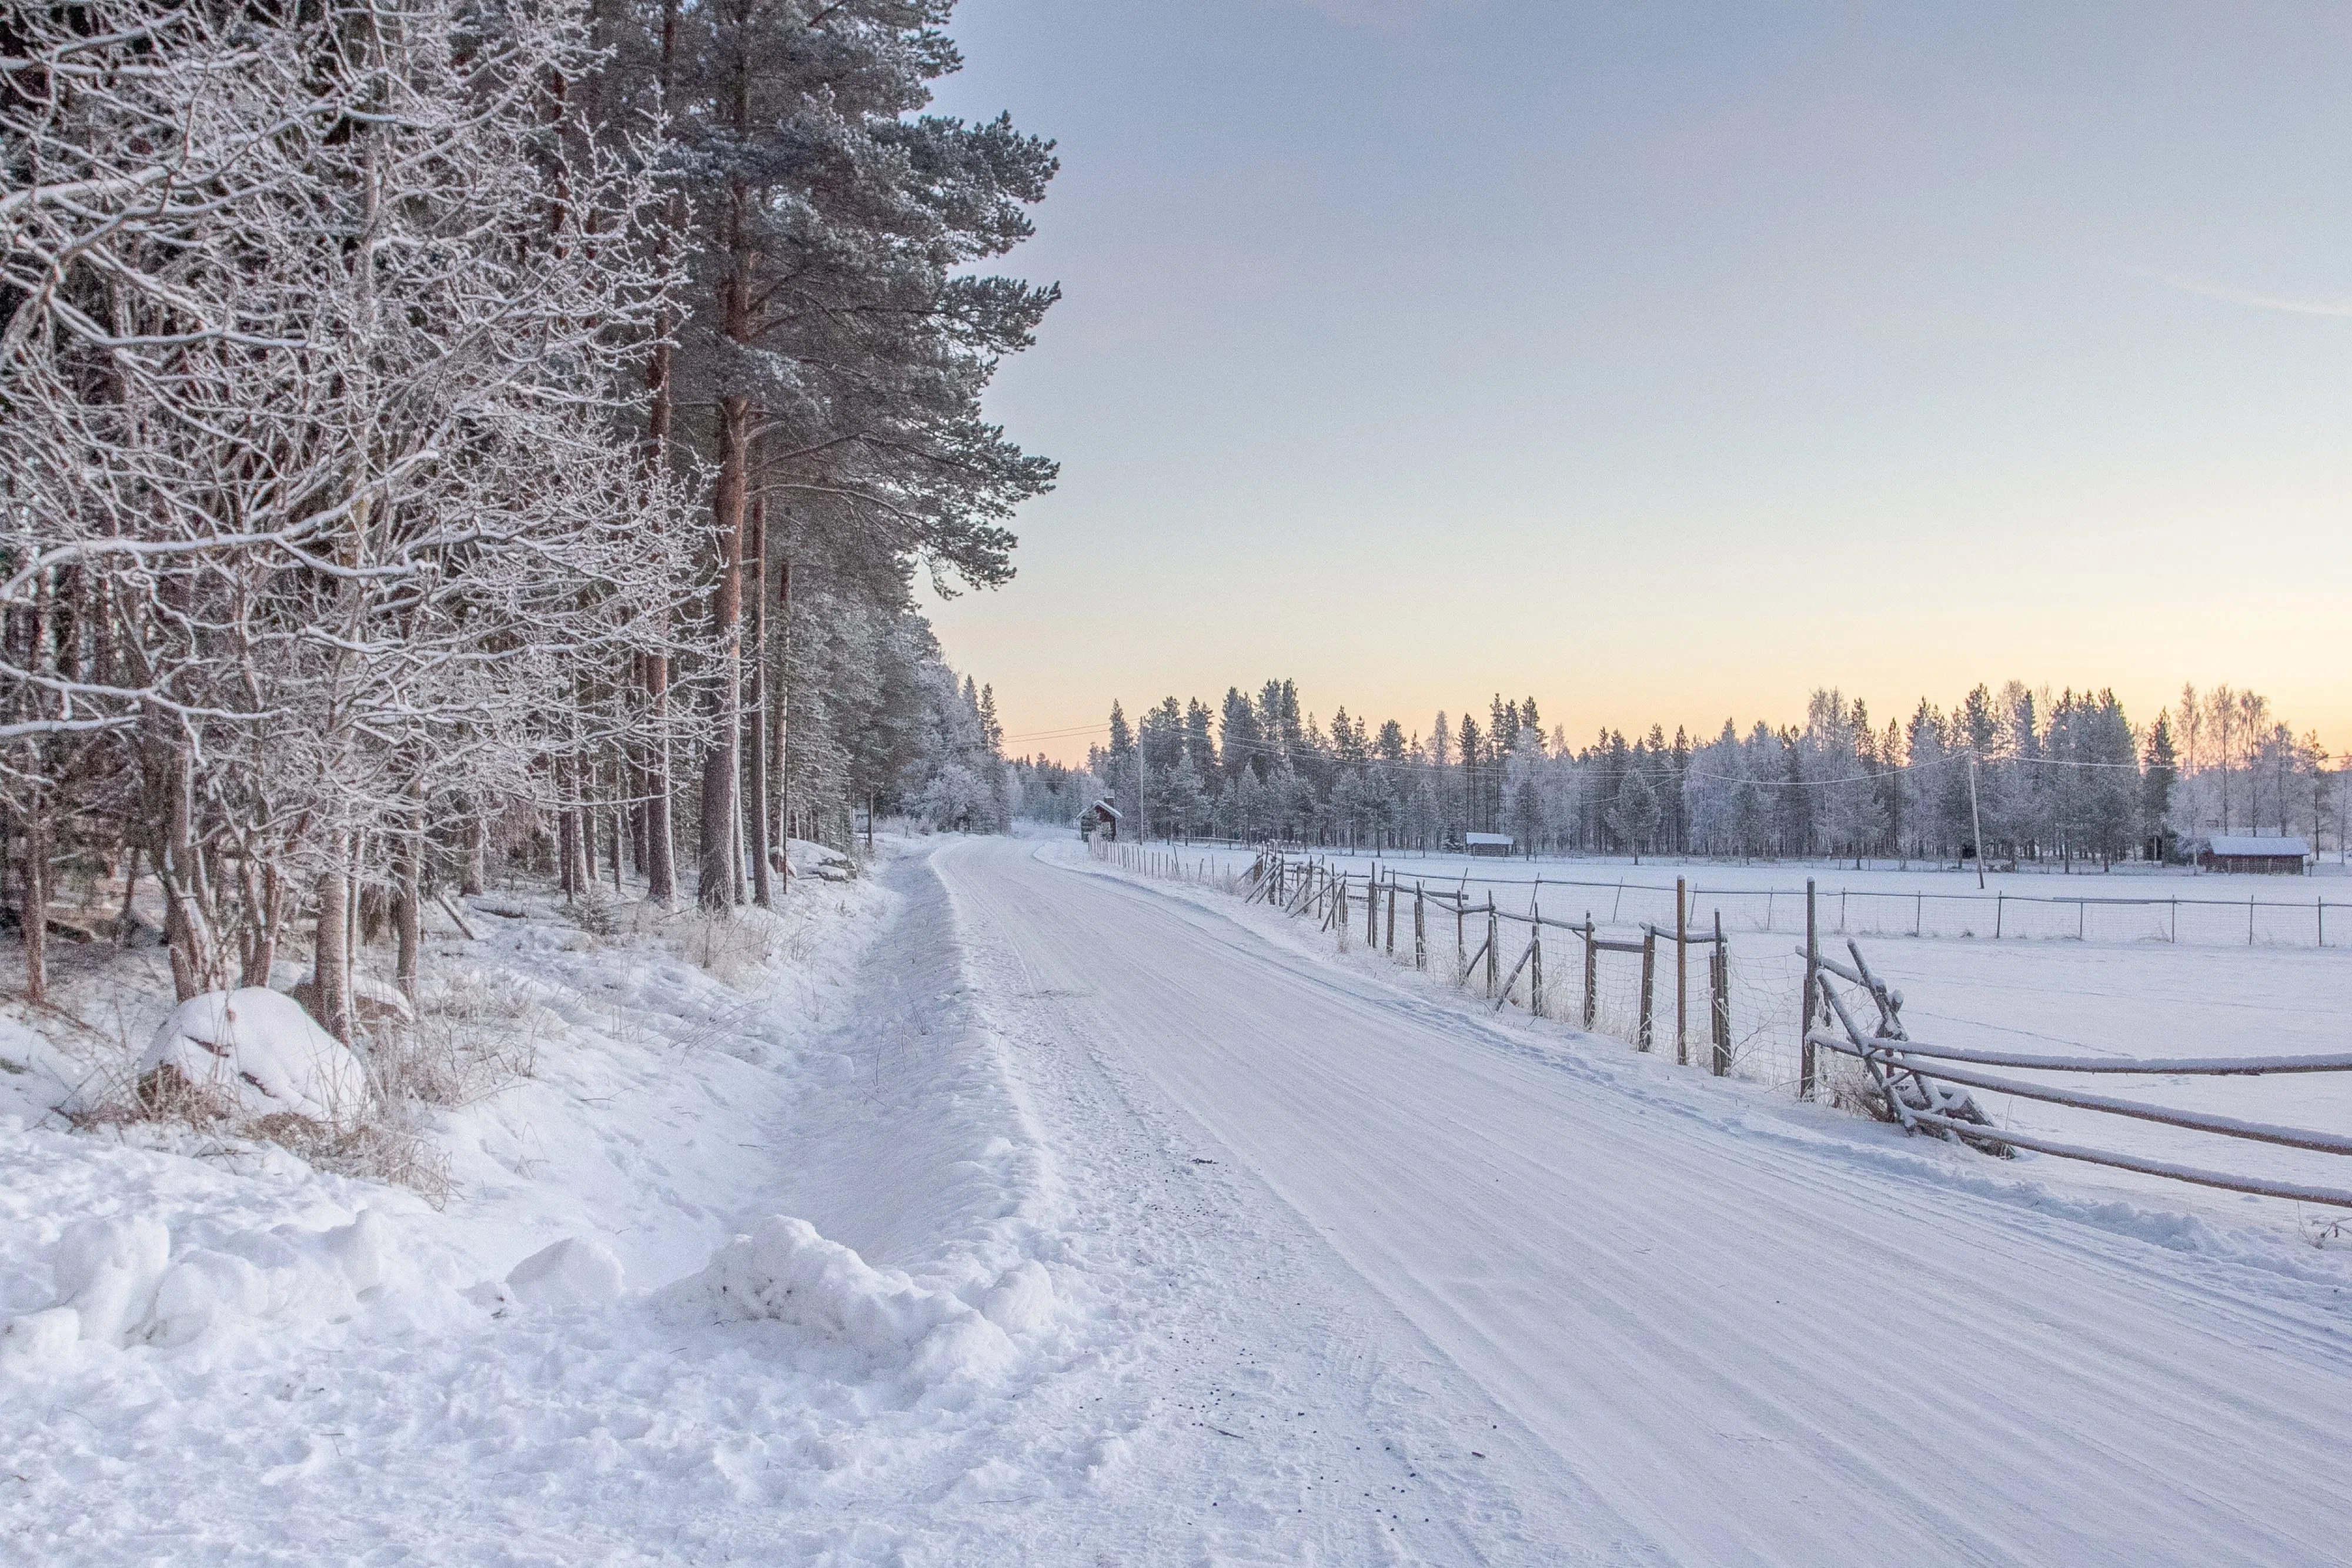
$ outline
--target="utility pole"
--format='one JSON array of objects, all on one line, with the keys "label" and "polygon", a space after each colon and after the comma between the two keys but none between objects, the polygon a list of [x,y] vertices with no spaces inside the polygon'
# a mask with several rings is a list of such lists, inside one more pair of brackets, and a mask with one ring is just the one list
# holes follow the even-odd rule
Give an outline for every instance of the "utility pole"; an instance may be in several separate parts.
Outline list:
[{"label": "utility pole", "polygon": [[1977,783],[1977,755],[1972,751],[1969,758],[1969,779],[1973,831],[1975,836],[1976,859],[1980,891],[1984,889],[1986,883],[1984,869],[1986,846],[1982,831]]}]

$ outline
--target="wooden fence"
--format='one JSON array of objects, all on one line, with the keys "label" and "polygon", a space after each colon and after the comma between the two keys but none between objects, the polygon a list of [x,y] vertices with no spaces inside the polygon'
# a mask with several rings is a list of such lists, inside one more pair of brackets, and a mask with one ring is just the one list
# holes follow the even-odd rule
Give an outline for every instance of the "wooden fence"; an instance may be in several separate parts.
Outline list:
[{"label": "wooden fence", "polygon": [[[1477,985],[1497,1010],[1513,1002],[1539,1016],[1555,1016],[1563,998],[1557,988],[1546,991],[1545,933],[1559,933],[1555,946],[1572,941],[1580,962],[1581,996],[1575,1020],[1587,1030],[1600,1029],[1603,954],[1638,958],[1641,971],[1629,1040],[1642,1052],[1655,1048],[1662,946],[1671,952],[1675,1061],[1689,1064],[1694,1048],[1691,962],[1694,948],[1704,957],[1706,1063],[1716,1075],[1728,1075],[1734,1065],[1729,951],[1719,916],[1706,931],[1695,930],[1686,896],[1680,901],[1673,926],[1641,922],[1631,936],[1605,934],[1591,911],[1579,922],[1544,915],[1536,902],[1523,912],[1497,902],[1491,894],[1473,903],[1465,878],[1452,887],[1406,880],[1392,868],[1349,869],[1317,857],[1296,858],[1268,850],[1234,880],[1247,900],[1314,919],[1345,946],[1360,926],[1365,946],[1422,971],[1432,967],[1431,923],[1451,915],[1455,925],[1452,977],[1457,985]],[[1403,918],[1405,954],[1399,959],[1400,916]],[[1518,955],[1506,974],[1502,961],[1514,950]]]},{"label": "wooden fence", "polygon": [[[1987,1067],[2041,1072],[2154,1076],[2246,1077],[2273,1074],[2352,1071],[2352,1053],[2275,1057],[2145,1059],[2080,1057],[1955,1048],[1909,1040],[1900,1018],[1903,997],[1874,976],[1855,940],[1845,941],[1851,967],[1822,951],[1817,910],[1809,900],[1807,942],[1796,951],[1807,966],[1800,1029],[1803,1046],[1800,1094],[1811,1099],[1817,1091],[1816,1050],[1837,1051],[1861,1062],[1882,1112],[1909,1132],[1957,1138],[1990,1154],[2007,1155],[2012,1147],[2228,1190],[2352,1208],[2352,1191],[2252,1176],[2081,1145],[1990,1125],[1969,1092],[1999,1093],[2206,1134],[2339,1155],[2352,1155],[2352,1136],[2293,1128],[2094,1093],[2061,1084],[1985,1072]],[[1869,998],[1879,1017],[1866,1035],[1836,988],[1841,979]]]}]

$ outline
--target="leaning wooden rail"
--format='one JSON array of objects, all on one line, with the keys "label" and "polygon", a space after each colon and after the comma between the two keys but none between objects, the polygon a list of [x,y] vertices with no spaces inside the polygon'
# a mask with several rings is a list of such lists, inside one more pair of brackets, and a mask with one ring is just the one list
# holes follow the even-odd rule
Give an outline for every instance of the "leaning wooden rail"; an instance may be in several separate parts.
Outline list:
[{"label": "leaning wooden rail", "polygon": [[[2352,1208],[2352,1192],[2246,1176],[2074,1145],[2038,1136],[2001,1131],[2002,1142],[2044,1154],[2233,1191],[2343,1207]],[[1928,1113],[1915,1113],[1919,1120],[1947,1131],[1981,1134],[1981,1128]]]},{"label": "leaning wooden rail", "polygon": [[1907,1053],[1978,1065],[2076,1072],[2156,1075],[2252,1076],[2284,1073],[2352,1071],[2352,1055],[2228,1058],[2137,1059],[2102,1057],[2062,1057],[1958,1049],[1905,1040],[1898,1049]]},{"label": "leaning wooden rail", "polygon": [[[1803,1043],[1860,1059],[1906,1130],[1955,1134],[1980,1147],[1992,1143],[2230,1190],[2352,1208],[2352,1192],[2214,1171],[1988,1127],[1973,1103],[1939,1084],[2005,1094],[2206,1133],[2327,1154],[2352,1155],[2352,1136],[2246,1121],[1970,1071],[1980,1066],[2105,1074],[2253,1076],[2273,1073],[2352,1071],[2352,1054],[2245,1058],[2122,1059],[2110,1057],[2067,1057],[1946,1047],[1906,1039],[1900,1021],[1901,996],[1873,975],[1857,945],[1849,940],[1852,967],[1809,946],[1798,949],[1839,1029],[1814,1029],[1809,1015]],[[1831,983],[1833,977],[1862,988],[1878,1006],[1881,1019],[1875,1034],[1865,1037]],[[1895,1091],[1905,1079],[1926,1091],[1929,1102],[1956,1097],[1958,1108],[1942,1103],[1908,1103]]]},{"label": "leaning wooden rail", "polygon": [[[1873,1041],[1868,1048],[1858,1048],[1832,1031],[1816,1030],[1811,1042],[1854,1057],[1887,1060],[1916,1073],[1986,1091],[2262,1142],[2334,1154],[2352,1155],[2352,1136],[2314,1132],[2178,1109],[1941,1066],[1944,1056],[1933,1061],[1912,1061],[1910,1042]],[[2150,1066],[2141,1071],[2163,1071]]]}]

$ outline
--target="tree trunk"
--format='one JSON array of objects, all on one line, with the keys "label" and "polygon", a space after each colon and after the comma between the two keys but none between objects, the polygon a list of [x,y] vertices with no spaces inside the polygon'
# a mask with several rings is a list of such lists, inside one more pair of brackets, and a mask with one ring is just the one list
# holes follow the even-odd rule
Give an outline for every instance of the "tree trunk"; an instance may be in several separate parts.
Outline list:
[{"label": "tree trunk", "polygon": [[142,851],[139,843],[134,841],[126,844],[123,857],[124,873],[123,897],[118,922],[117,940],[126,948],[131,945],[135,925],[135,890]]},{"label": "tree trunk", "polygon": [[[769,680],[769,721],[772,746],[771,772],[775,843],[781,850],[788,847],[792,817],[789,800],[789,779],[787,750],[789,712],[787,688],[790,625],[789,622],[791,571],[789,560],[777,560],[777,585],[772,670]],[[789,877],[782,880],[782,892],[789,893]]]},{"label": "tree trunk", "polygon": [[[577,838],[578,823],[576,814],[567,802],[557,807],[557,851],[560,892],[568,902],[580,894],[576,874],[578,861]],[[560,763],[556,768],[559,798],[566,792],[568,768]]]},{"label": "tree trunk", "polygon": [[[667,905],[677,902],[677,880],[672,806],[674,787],[668,737],[669,659],[666,649],[658,647],[646,653],[643,668],[653,736],[645,766],[643,869],[647,879],[648,897]],[[666,464],[673,421],[671,351],[667,340],[673,322],[666,310],[656,319],[656,339],[648,361],[647,463],[650,470],[658,474]],[[680,0],[665,0],[662,21],[660,80],[664,103],[672,99],[680,15]],[[661,255],[667,258],[671,235],[684,226],[686,214],[681,197],[674,192],[665,210]],[[656,634],[667,633],[667,616]]]},{"label": "tree trunk", "polygon": [[646,770],[644,870],[647,879],[649,897],[668,905],[677,899],[676,855],[672,808],[674,788],[668,739],[668,658],[664,653],[648,653],[646,664],[654,734]]},{"label": "tree trunk", "polygon": [[350,989],[352,886],[345,862],[349,847],[344,833],[331,834],[328,850],[333,868],[320,878],[315,931],[312,986],[319,1023],[338,1039],[349,1043],[354,1033]]},{"label": "tree trunk", "polygon": [[49,890],[48,882],[49,833],[45,792],[36,786],[27,819],[22,879],[22,925],[26,960],[26,999],[36,1006],[47,1003],[46,928]]},{"label": "tree trunk", "polygon": [[421,906],[420,841],[413,831],[404,836],[396,857],[394,914],[396,948],[395,983],[412,1004],[416,1000],[421,938]]},{"label": "tree trunk", "polygon": [[268,987],[283,917],[284,883],[277,868],[273,865],[264,868],[258,877],[248,882],[250,928],[245,943],[245,956],[239,985],[247,987]]},{"label": "tree trunk", "polygon": [[625,803],[630,783],[629,771],[623,760],[616,757],[613,765],[613,799],[609,868],[615,898],[625,896],[623,862],[625,839],[628,837],[628,810]]},{"label": "tree trunk", "polygon": [[[730,908],[740,870],[735,855],[741,693],[741,575],[750,409],[747,398],[732,396],[719,400],[717,420],[719,473],[712,500],[718,577],[713,594],[711,622],[718,648],[712,705],[718,732],[706,757],[702,784],[698,902],[707,912]],[[730,299],[742,291],[730,284],[730,318],[737,314]]]},{"label": "tree trunk", "polygon": [[633,755],[626,766],[626,790],[629,802],[625,818],[631,869],[640,877],[646,876],[647,869],[647,839],[646,835],[648,773]]},{"label": "tree trunk", "polygon": [[768,638],[766,520],[764,498],[754,498],[751,507],[751,563],[750,751],[751,774],[749,811],[747,817],[753,876],[753,902],[762,908],[773,908],[774,890],[771,862],[770,772],[768,746],[769,656]]},{"label": "tree trunk", "polygon": [[184,1001],[214,988],[217,977],[213,936],[205,912],[201,860],[194,841],[193,770],[184,741],[172,762],[172,797],[167,814],[164,851],[157,864],[157,878],[166,901],[166,937],[177,999]]},{"label": "tree trunk", "polygon": [[580,788],[580,799],[572,810],[576,823],[573,840],[579,856],[572,879],[582,897],[596,895],[598,886],[595,867],[597,856],[597,816],[593,797],[593,769],[583,763],[574,774]]},{"label": "tree trunk", "polygon": [[[751,401],[739,391],[719,396],[715,409],[718,474],[712,502],[717,576],[710,620],[717,648],[717,675],[712,698],[717,735],[705,759],[701,807],[698,900],[705,911],[726,911],[737,901],[741,875],[739,798],[741,768],[741,604],[745,510],[749,489]],[[731,345],[748,345],[751,340],[753,257],[747,228],[752,191],[741,177],[729,181],[724,249],[728,268],[718,288],[721,334]],[[735,29],[730,124],[740,137],[751,134],[751,63],[743,26]]]},{"label": "tree trunk", "polygon": [[477,800],[467,824],[464,868],[460,880],[460,893],[468,895],[478,895],[483,893],[486,880],[487,832],[480,814],[481,805]]}]

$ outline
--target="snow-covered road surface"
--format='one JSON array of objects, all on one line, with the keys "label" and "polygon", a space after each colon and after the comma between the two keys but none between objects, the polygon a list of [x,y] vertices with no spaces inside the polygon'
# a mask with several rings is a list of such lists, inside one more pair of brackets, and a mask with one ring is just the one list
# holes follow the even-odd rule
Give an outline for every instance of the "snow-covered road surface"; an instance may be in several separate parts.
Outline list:
[{"label": "snow-covered road surface", "polygon": [[[2320,1563],[2343,1561],[2352,1528],[2339,1460],[2352,1421],[2352,1309],[2336,1274],[2179,1242],[2156,1215],[2085,1211],[1896,1147],[1887,1131],[1693,1079],[1598,1040],[1564,1048],[1286,948],[1197,898],[1040,860],[1030,843],[959,843],[937,857],[984,975],[1012,967],[1016,1071],[1082,1050],[1142,1110],[1184,1121],[1269,1239],[1299,1234],[1301,1288],[1394,1320],[1381,1331],[1426,1347],[1410,1414],[1392,1433],[1427,1472],[1480,1449],[1479,1484],[1424,1499],[1435,1534],[1410,1531],[1409,1547],[1444,1561],[1449,1544],[1514,1560],[1735,1563]],[[1475,1512],[1499,1492],[1516,1518],[1490,1535]],[[1087,1140],[1101,1130],[1052,1124],[1048,1141]]]}]

